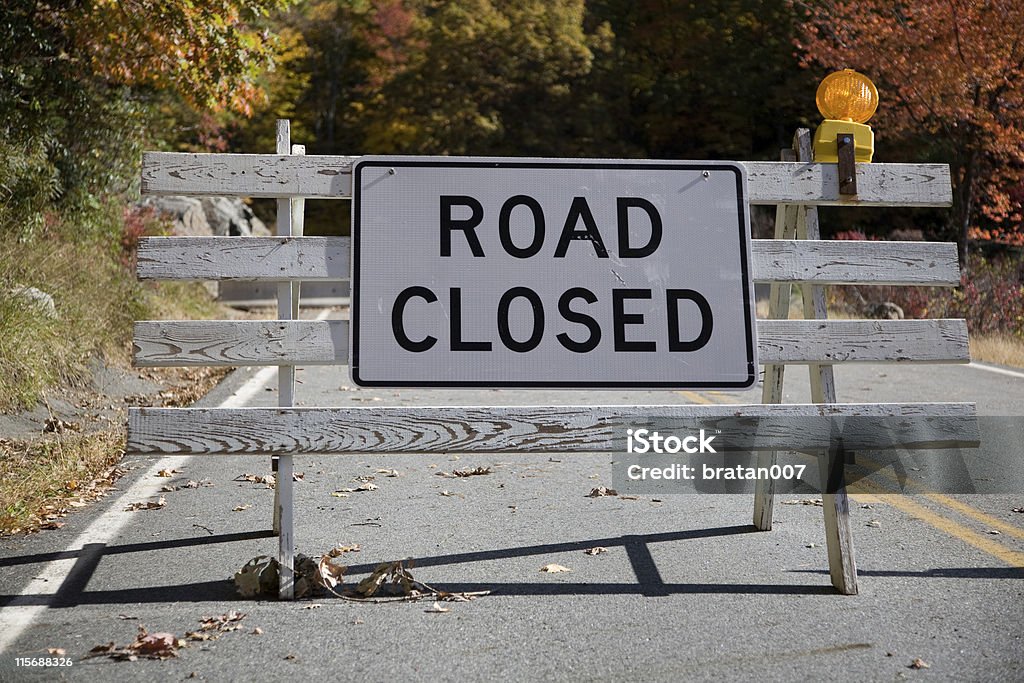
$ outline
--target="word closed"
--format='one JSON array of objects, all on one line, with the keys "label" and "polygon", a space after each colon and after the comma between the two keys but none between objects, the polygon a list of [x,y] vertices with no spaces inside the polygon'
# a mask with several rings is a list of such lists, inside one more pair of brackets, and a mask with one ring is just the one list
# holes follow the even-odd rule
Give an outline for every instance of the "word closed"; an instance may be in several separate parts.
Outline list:
[{"label": "word closed", "polygon": [[754,382],[756,366],[748,224],[743,167],[725,162],[619,162],[511,159],[364,157],[353,168],[351,363],[353,381],[363,386],[409,386],[746,388]]}]

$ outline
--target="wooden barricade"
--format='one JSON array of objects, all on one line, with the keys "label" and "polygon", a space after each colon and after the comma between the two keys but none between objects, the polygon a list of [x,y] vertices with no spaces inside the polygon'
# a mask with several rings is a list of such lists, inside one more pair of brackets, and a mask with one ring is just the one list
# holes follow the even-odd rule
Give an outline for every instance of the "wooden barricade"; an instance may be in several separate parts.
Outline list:
[{"label": "wooden barricade", "polygon": [[[820,241],[816,206],[950,206],[951,190],[948,166],[929,164],[858,164],[857,196],[840,195],[836,164],[812,164],[807,131],[798,134],[792,160],[746,163],[750,202],[777,207],[775,239],[753,241],[753,280],[771,284],[769,319],[757,321],[758,354],[765,370],[761,405],[579,406],[484,408],[291,408],[295,365],[345,364],[348,357],[348,322],[297,320],[298,282],[344,280],[349,278],[349,238],[301,236],[302,200],[351,197],[351,164],[357,157],[303,156],[280,129],[277,155],[147,153],[142,161],[144,194],[229,195],[278,198],[278,232],[270,238],[182,237],[142,239],[138,252],[138,277],[145,280],[253,280],[279,283],[278,321],[142,321],[135,325],[135,363],[140,366],[280,366],[281,408],[131,409],[127,450],[134,454],[231,455],[279,455],[278,498],[282,598],[292,596],[292,455],[364,452],[412,453],[463,452],[521,453],[614,452],[612,423],[650,415],[707,420],[736,416],[915,416],[973,418],[976,408],[970,403],[839,404],[831,367],[838,363],[968,363],[967,327],[964,320],[827,320],[824,285],[864,284],[957,286],[961,280],[954,243]],[[856,570],[846,490],[822,494],[832,584],[843,594],[857,593]],[[812,404],[781,404],[785,365],[806,365],[810,371]],[[755,494],[754,525],[761,530],[771,529],[773,488],[760,483]],[[800,285],[805,320],[788,320],[792,286]],[[759,451],[758,467],[775,463],[775,452]]]}]

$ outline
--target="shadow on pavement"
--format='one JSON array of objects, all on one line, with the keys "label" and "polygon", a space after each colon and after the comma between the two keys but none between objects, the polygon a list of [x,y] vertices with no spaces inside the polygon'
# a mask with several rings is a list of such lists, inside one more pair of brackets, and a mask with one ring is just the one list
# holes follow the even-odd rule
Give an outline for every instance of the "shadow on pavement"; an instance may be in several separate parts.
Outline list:
[{"label": "shadow on pavement", "polygon": [[[414,558],[410,562],[410,568],[439,566],[580,551],[597,546],[624,548],[636,578],[636,582],[618,583],[517,582],[513,583],[433,583],[434,588],[450,592],[466,592],[488,590],[497,595],[516,596],[599,595],[638,595],[652,597],[680,594],[834,594],[834,589],[827,585],[785,585],[706,583],[664,583],[648,547],[648,544],[751,533],[757,531],[750,524],[703,529],[612,537]],[[85,591],[103,556],[249,540],[275,536],[271,531],[254,531],[110,546],[90,543],[80,550],[0,558],[0,567],[75,558],[76,562],[56,594],[22,595],[0,595],[0,606],[48,605],[55,608],[89,604],[110,604],[180,602],[223,602],[239,600],[231,580],[225,580],[113,590]],[[859,570],[861,576],[924,578],[966,578],[987,579],[1024,578],[1024,570],[1013,568],[937,568],[921,571]],[[379,563],[349,566],[348,576],[371,572]],[[800,569],[791,572],[827,575],[828,570]]]}]

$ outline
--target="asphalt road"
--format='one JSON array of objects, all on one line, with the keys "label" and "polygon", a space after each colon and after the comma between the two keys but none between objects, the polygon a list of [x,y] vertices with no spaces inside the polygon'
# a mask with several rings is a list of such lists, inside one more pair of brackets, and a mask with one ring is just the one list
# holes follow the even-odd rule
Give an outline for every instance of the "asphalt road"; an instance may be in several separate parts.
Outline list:
[{"label": "asphalt road", "polygon": [[[270,472],[264,458],[132,459],[133,469],[106,501],[70,516],[61,530],[3,541],[0,556],[0,680],[270,680],[321,674],[343,680],[675,680],[913,679],[1008,681],[1024,679],[1024,518],[1024,495],[856,496],[853,514],[861,594],[837,596],[829,584],[820,507],[777,501],[774,530],[752,531],[750,496],[585,497],[594,486],[612,485],[609,456],[346,456],[296,458],[297,551],[316,556],[338,543],[359,543],[362,551],[347,556],[356,581],[382,561],[413,557],[415,578],[448,590],[492,590],[490,595],[433,614],[428,603],[356,604],[329,597],[291,602],[243,600],[235,596],[230,577],[248,558],[277,551],[269,530],[274,492],[236,477]],[[305,405],[389,405],[758,402],[759,393],[356,390],[341,367],[301,369],[298,400]],[[971,400],[987,415],[1024,415],[1024,375],[960,366],[887,366],[838,367],[841,401]],[[139,626],[180,635],[198,628],[201,617],[246,612],[240,629],[182,650],[174,660],[125,662],[82,658],[97,643],[130,643]],[[247,405],[275,405],[277,393],[251,383],[255,369],[236,372],[201,403],[218,406],[246,385]],[[125,513],[126,504],[153,498],[159,485],[204,481],[210,485],[168,492],[164,509]],[[63,648],[71,667],[19,666],[19,658],[46,657],[48,648]],[[329,495],[362,475],[376,475],[377,490],[339,498]],[[806,373],[789,368],[787,402],[806,400]],[[438,470],[490,466],[493,474],[462,479],[439,478]],[[549,562],[571,568],[569,573],[540,573]],[[180,471],[170,479],[153,476],[168,465]],[[381,467],[398,469],[397,479],[375,473]],[[596,545],[609,550],[593,557],[582,552]],[[930,668],[909,668],[917,657]]]}]

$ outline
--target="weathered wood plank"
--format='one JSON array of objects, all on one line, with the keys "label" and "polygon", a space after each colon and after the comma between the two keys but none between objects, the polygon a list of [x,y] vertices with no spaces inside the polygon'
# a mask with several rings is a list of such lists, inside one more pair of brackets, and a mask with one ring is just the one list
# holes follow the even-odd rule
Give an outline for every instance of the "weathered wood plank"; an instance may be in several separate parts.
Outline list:
[{"label": "weathered wood plank", "polygon": [[970,362],[966,322],[960,319],[938,319],[934,320],[758,320],[757,325],[760,362],[767,363],[807,364],[816,363],[828,364],[848,362]]},{"label": "weathered wood plank", "polygon": [[351,196],[351,165],[359,157],[339,156],[296,156],[288,155],[147,152],[143,154],[141,188],[142,194],[280,197],[347,198]]},{"label": "weathered wood plank", "polygon": [[906,206],[952,206],[952,194],[949,167],[941,164],[856,164],[858,195],[840,195],[837,164],[770,162],[742,162],[747,171],[749,195],[751,204],[779,204]]},{"label": "weathered wood plank", "polygon": [[[189,366],[302,365],[343,364],[347,361],[348,321],[144,321],[135,323],[135,365],[140,366]],[[855,362],[969,362],[966,323],[961,319],[946,320],[758,320],[757,325],[760,363],[765,364],[793,364]]]},{"label": "weathered wood plank", "polygon": [[349,276],[349,237],[156,237],[140,239],[138,251],[137,277],[142,280],[299,280],[308,281],[347,280]]},{"label": "weathered wood plank", "polygon": [[134,323],[134,362],[137,367],[160,366],[197,366],[304,365],[346,363],[348,338],[346,321],[143,321]]},{"label": "weathered wood plank", "polygon": [[[289,280],[320,281],[349,279],[349,237],[255,238],[231,237],[158,237],[140,239],[137,273],[142,280]],[[947,243],[771,239],[752,241],[754,280],[760,282],[811,282],[821,284],[909,284],[954,286],[960,283],[955,243]]]},{"label": "weathered wood plank", "polygon": [[[843,434],[852,443],[902,444],[903,448],[972,447],[979,441],[974,403],[910,403],[894,404],[668,405],[664,406],[440,407],[175,409],[141,408],[129,410],[128,452],[135,454],[212,454],[239,455],[355,453],[446,453],[450,452],[529,453],[624,452],[626,428],[658,419],[668,434],[674,425],[692,425],[695,420],[707,428],[723,428],[719,442],[727,451],[730,437],[742,438],[742,449],[827,449],[831,441],[830,417],[882,419],[893,428],[881,441],[878,429],[862,429],[858,436]],[[864,425],[877,424],[877,420],[863,420]],[[792,429],[795,420],[802,428]]]},{"label": "weathered wood plank", "polygon": [[[148,152],[143,155],[142,190],[143,194],[198,195],[232,195],[256,197],[298,197],[342,199],[351,197],[351,165],[358,157],[312,155],[303,157],[273,155]],[[837,165],[789,162],[742,162],[747,169],[749,201],[755,204],[806,203],[848,205],[950,206],[952,202],[949,166],[936,164],[857,164],[859,194],[854,196],[839,196]]]},{"label": "weathered wood plank", "polygon": [[871,241],[800,240],[769,239],[752,241],[753,278],[759,282],[808,282],[818,284],[934,285],[957,286],[961,282],[955,243]]}]

